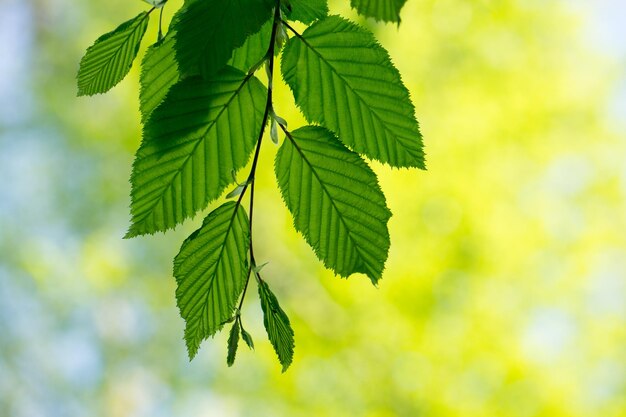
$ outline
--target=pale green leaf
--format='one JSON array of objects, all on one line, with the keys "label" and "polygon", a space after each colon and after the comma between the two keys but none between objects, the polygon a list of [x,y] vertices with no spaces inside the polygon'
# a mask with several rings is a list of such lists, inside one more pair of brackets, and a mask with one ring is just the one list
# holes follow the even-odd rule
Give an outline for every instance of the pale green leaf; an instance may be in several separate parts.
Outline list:
[{"label": "pale green leaf", "polygon": [[238,322],[236,320],[231,328],[228,340],[227,357],[227,364],[230,368],[234,363],[238,346],[239,336],[239,331],[240,327]]},{"label": "pale green leaf", "polygon": [[225,196],[226,199],[230,199],[236,197],[238,197],[243,191],[245,187],[244,185],[237,185],[235,189],[234,189]]},{"label": "pale green leaf", "polygon": [[143,12],[134,18],[122,24],[114,30],[98,38],[93,45],[89,47],[81,61],[77,77],[78,95],[92,95],[106,92],[116,85],[127,75],[138,52],[140,44],[148,25],[149,17],[148,12]]},{"label": "pale green leaf", "polygon": [[199,77],[186,78],[173,86],[162,104],[153,112],[145,126],[143,142],[137,153],[131,178],[131,206],[132,224],[126,237],[167,230],[206,207],[209,202],[217,198],[234,181],[232,173],[244,167],[256,143],[261,126],[266,98],[266,89],[255,77],[247,75],[231,67],[226,67],[211,79],[205,80]]},{"label": "pale green leaf", "polygon": [[147,3],[152,5],[156,8],[162,8],[168,0],[143,0]]},{"label": "pale green leaf", "polygon": [[185,70],[199,66],[201,74],[206,77],[211,76],[225,66],[231,57],[233,50],[243,45],[247,37],[257,32],[270,17],[274,2],[270,0],[205,0],[192,2],[186,5],[180,15],[180,19],[173,25],[175,32],[177,59],[181,68]]},{"label": "pale green leaf", "polygon": [[276,298],[265,281],[259,280],[259,294],[264,315],[264,323],[269,339],[275,350],[282,366],[282,371],[285,372],[292,362],[295,344],[294,339],[294,333],[291,327],[289,319],[280,306]]},{"label": "pale green leaf", "polygon": [[391,215],[374,173],[359,155],[349,150],[335,138],[332,133],[321,127],[306,126],[295,131],[283,143],[276,157],[275,170],[278,182],[284,201],[293,215],[295,228],[301,232],[320,260],[343,278],[357,272],[366,274],[374,284],[381,278],[390,245],[387,223]]},{"label": "pale green leaf", "polygon": [[183,244],[179,253],[174,259],[174,274],[177,282],[176,297],[181,316],[186,321],[185,338],[190,359],[194,357],[202,340],[214,335],[233,314],[238,299],[242,292],[248,275],[247,252],[249,245],[249,222],[244,209],[232,201],[219,207],[207,216],[201,228],[194,232]]},{"label": "pale green leaf", "polygon": [[241,330],[242,337],[245,342],[250,349],[254,349],[254,345],[253,340],[250,334],[242,327]]},{"label": "pale green leaf", "polygon": [[351,0],[351,4],[352,8],[356,9],[358,13],[367,17],[371,17],[380,21],[400,23],[400,12],[406,1],[407,0]]},{"label": "pale green leaf", "polygon": [[285,80],[293,91],[297,103],[308,120],[323,125],[336,133],[341,141],[355,151],[395,167],[415,167],[424,168],[424,157],[421,136],[408,91],[402,82],[399,72],[392,64],[386,51],[376,41],[370,32],[338,16],[332,16],[310,26],[300,37],[295,36],[290,39],[283,52],[282,71]]}]

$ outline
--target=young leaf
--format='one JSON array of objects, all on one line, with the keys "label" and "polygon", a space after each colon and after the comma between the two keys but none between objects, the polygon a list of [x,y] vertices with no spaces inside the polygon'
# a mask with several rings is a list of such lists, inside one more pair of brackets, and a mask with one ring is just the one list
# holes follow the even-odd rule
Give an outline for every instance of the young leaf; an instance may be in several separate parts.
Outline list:
[{"label": "young leaf", "polygon": [[132,186],[131,203],[132,224],[126,237],[167,230],[206,207],[208,203],[218,197],[233,180],[232,172],[241,169],[246,163],[256,143],[262,121],[266,97],[266,90],[258,79],[227,66],[208,81],[198,77],[186,78],[171,88],[164,102],[153,112],[144,128],[144,139],[135,159],[131,181]]},{"label": "young leaf", "polygon": [[282,366],[282,371],[285,372],[292,362],[295,344],[294,341],[294,333],[287,316],[280,306],[276,298],[265,281],[259,280],[259,293],[261,304],[264,315],[264,323],[269,339],[272,344]]},{"label": "young leaf", "polygon": [[301,21],[306,24],[309,24],[316,20],[326,17],[328,13],[328,0],[289,0],[291,7],[291,12],[286,13],[288,19]]},{"label": "young leaf", "polygon": [[258,32],[248,37],[242,46],[234,50],[231,58],[228,63],[228,64],[245,72],[251,69],[251,67],[259,62],[265,55],[268,49],[271,36],[272,26],[272,21],[268,20]]},{"label": "young leaf", "polygon": [[400,11],[407,0],[351,0],[351,4],[352,8],[356,9],[359,14],[369,17],[371,17],[379,21],[381,20],[387,22],[395,22],[400,23]]},{"label": "young leaf", "polygon": [[237,187],[230,192],[224,197],[227,199],[238,197],[242,193],[245,187],[244,185],[237,185]]},{"label": "young leaf", "polygon": [[239,336],[239,328],[240,328],[239,324],[236,320],[231,328],[228,340],[227,364],[230,368],[234,363],[236,354],[238,346]]},{"label": "young leaf", "polygon": [[106,92],[117,84],[126,76],[130,69],[139,49],[140,43],[146,31],[149,19],[149,13],[143,12],[134,18],[118,26],[115,30],[104,35],[97,39],[93,45],[89,47],[81,61],[77,77],[78,91],[78,96],[99,94]]},{"label": "young leaf", "polygon": [[247,252],[249,245],[249,223],[244,209],[232,201],[219,207],[207,216],[201,228],[194,232],[183,244],[179,253],[174,260],[174,275],[177,282],[176,297],[181,316],[186,320],[185,337],[190,359],[194,357],[202,340],[214,335],[233,314],[238,298],[243,290],[248,274],[247,261]]},{"label": "young leaf", "polygon": [[206,77],[211,76],[225,66],[231,57],[233,50],[241,46],[248,36],[260,30],[262,26],[270,17],[274,2],[270,0],[204,0],[189,3],[185,5],[179,19],[173,26],[175,31],[177,59],[181,68],[185,70],[199,66],[201,74]]},{"label": "young leaf", "polygon": [[408,91],[401,81],[400,75],[391,62],[387,53],[376,41],[370,32],[338,16],[331,16],[310,26],[302,35],[292,37],[283,51],[282,72],[285,80],[293,91],[297,103],[309,121],[318,123],[337,133],[340,140],[355,151],[395,167],[415,167],[424,168],[424,158],[421,136]]},{"label": "young leaf", "polygon": [[153,45],[147,50],[142,62],[142,70],[140,78],[140,108],[143,124],[147,121],[150,115],[159,104],[164,100],[169,89],[179,81],[180,75],[177,64],[174,47],[174,37],[169,33],[163,40]]},{"label": "young leaf", "polygon": [[154,6],[156,8],[162,8],[168,0],[144,0],[145,2],[150,4]]},{"label": "young leaf", "polygon": [[284,201],[293,215],[295,228],[301,232],[320,260],[339,275],[345,277],[357,272],[365,273],[375,285],[382,275],[390,244],[387,223],[391,215],[374,173],[359,155],[347,149],[326,128],[307,126],[294,131],[283,143],[276,157],[275,172]]},{"label": "young leaf", "polygon": [[253,340],[250,334],[242,327],[241,329],[242,337],[245,342],[250,349],[254,349],[254,345]]}]

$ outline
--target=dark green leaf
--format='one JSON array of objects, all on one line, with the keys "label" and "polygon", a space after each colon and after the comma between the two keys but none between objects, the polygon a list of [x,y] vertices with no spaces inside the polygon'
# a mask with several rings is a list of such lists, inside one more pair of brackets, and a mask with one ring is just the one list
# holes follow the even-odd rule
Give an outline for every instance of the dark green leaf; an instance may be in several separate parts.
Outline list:
[{"label": "dark green leaf", "polygon": [[194,232],[183,244],[179,253],[174,259],[174,273],[177,283],[176,297],[181,316],[186,320],[185,337],[190,359],[194,357],[202,340],[214,335],[233,314],[237,301],[241,294],[248,275],[247,260],[247,252],[249,245],[249,223],[244,209],[232,201],[219,207],[207,216],[201,228]]},{"label": "dark green leaf", "polygon": [[291,12],[287,12],[288,19],[301,21],[306,24],[309,24],[316,20],[326,17],[328,13],[328,0],[289,0],[291,7]]},{"label": "dark green leaf", "polygon": [[81,61],[77,78],[78,86],[78,95],[92,95],[106,92],[121,81],[129,72],[139,49],[140,43],[146,31],[149,19],[148,12],[143,12],[134,18],[122,24],[113,31],[106,34],[97,39],[93,45],[89,47]]},{"label": "dark green leaf", "polygon": [[243,339],[250,349],[254,349],[254,345],[253,340],[250,334],[242,327],[241,330]]},{"label": "dark green leaf", "polygon": [[262,308],[264,315],[264,323],[269,339],[275,350],[282,366],[282,371],[285,372],[292,362],[294,350],[294,333],[287,316],[280,306],[275,296],[264,281],[259,280],[259,292]]},{"label": "dark green leaf", "polygon": [[240,327],[238,322],[236,321],[231,328],[228,340],[227,364],[230,368],[234,363],[236,354],[238,346],[239,336],[239,329]]},{"label": "dark green leaf", "polygon": [[421,136],[408,91],[402,82],[400,75],[391,62],[387,53],[375,40],[370,32],[337,16],[332,16],[322,21],[316,22],[303,33],[302,38],[295,36],[291,38],[284,49],[282,65],[283,76],[293,91],[297,103],[309,121],[318,123],[337,133],[340,140],[352,149],[369,157],[396,167],[415,167],[424,168],[424,158]]},{"label": "dark green leaf", "polygon": [[351,0],[351,6],[358,11],[359,14],[379,20],[390,22],[400,22],[400,11],[407,0]]},{"label": "dark green leaf", "polygon": [[228,185],[234,182],[232,172],[241,169],[246,163],[256,143],[261,126],[266,98],[266,89],[254,76],[249,76],[231,67],[226,67],[208,81],[198,77],[187,78],[172,87],[163,103],[153,112],[144,128],[144,139],[137,153],[133,168],[131,203],[132,224],[127,237],[167,230],[206,207],[208,203],[218,197]]},{"label": "dark green leaf", "polygon": [[241,46],[249,35],[256,33],[271,16],[273,1],[267,0],[205,0],[188,3],[182,12],[178,21],[173,27],[176,32],[176,49],[177,57],[180,67],[185,70],[199,66],[201,74],[206,77],[211,76],[225,66],[231,57],[233,50]]},{"label": "dark green leaf", "polygon": [[325,265],[344,278],[355,272],[365,273],[375,285],[382,275],[390,244],[387,223],[391,215],[374,173],[359,155],[349,150],[336,139],[331,132],[323,128],[306,126],[291,133],[293,140],[285,139],[276,157],[275,170],[282,196],[294,218],[294,226],[305,238]]}]

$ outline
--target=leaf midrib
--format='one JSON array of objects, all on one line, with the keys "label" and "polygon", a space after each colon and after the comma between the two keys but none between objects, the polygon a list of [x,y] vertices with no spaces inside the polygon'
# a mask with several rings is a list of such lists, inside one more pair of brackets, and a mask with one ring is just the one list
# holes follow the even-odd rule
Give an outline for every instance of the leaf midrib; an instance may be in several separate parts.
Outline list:
[{"label": "leaf midrib", "polygon": [[[128,36],[124,40],[115,50],[108,60],[106,64],[90,78],[90,82],[89,85],[91,85],[96,78],[100,76],[104,71],[104,70],[109,68],[111,61],[119,55],[121,51],[129,41],[134,34],[138,27],[142,25],[145,19],[149,17],[149,13],[144,12],[143,16],[135,24],[128,29],[131,29]],[[103,42],[107,40],[106,38]]]},{"label": "leaf midrib", "polygon": [[[204,142],[208,133],[214,126],[232,102],[239,94],[247,82],[252,78],[252,74],[248,74],[244,79],[238,88],[234,91],[232,95],[213,120],[207,127],[196,141],[196,142],[192,149],[187,156],[184,157],[184,162],[182,162],[180,169],[177,169],[175,174],[161,193],[161,196],[155,200],[155,201],[145,213],[142,217],[140,221],[141,222],[145,221],[147,217],[151,215],[158,204],[163,201],[164,196],[171,188],[175,181],[185,168],[188,162],[196,151],[200,144]],[[175,221],[173,228],[176,224],[176,219]],[[184,213],[183,214],[183,218],[185,218]],[[138,224],[139,222],[134,223]]]},{"label": "leaf midrib", "polygon": [[[206,293],[204,302],[202,305],[201,310],[199,314],[200,318],[200,322],[204,320],[205,313],[209,302],[209,296],[213,289],[212,287],[216,277],[218,269],[221,265],[223,261],[223,254],[227,246],[226,243],[229,237],[233,230],[233,225],[234,221],[237,216],[240,205],[236,204],[234,208],[234,212],[230,217],[225,235],[219,250],[218,259],[214,266],[213,271],[210,275],[210,281]],[[200,259],[199,261],[195,263],[191,269],[195,269],[204,259]],[[197,338],[197,328],[195,332]]]},{"label": "leaf midrib", "polygon": [[307,164],[310,168],[317,180],[329,199],[336,212],[337,212],[341,222],[347,231],[351,242],[354,247],[358,252],[361,264],[364,262],[360,247],[355,241],[352,236],[353,233],[346,223],[340,211],[330,193],[321,179],[315,170],[312,164],[304,154],[301,148],[296,143],[294,138],[287,135],[294,146],[303,159]]},{"label": "leaf midrib", "polygon": [[301,34],[294,32],[299,40],[300,40],[312,51],[331,69],[332,73],[342,80],[347,87],[371,113],[387,133],[393,136],[397,140],[397,144],[403,148],[408,153],[412,155],[411,149],[407,147],[400,141],[400,137],[395,133],[388,129],[387,124],[383,122],[380,116],[375,109],[372,109],[368,103],[364,99],[359,92],[352,87],[345,77],[342,76],[333,65],[320,54]]}]

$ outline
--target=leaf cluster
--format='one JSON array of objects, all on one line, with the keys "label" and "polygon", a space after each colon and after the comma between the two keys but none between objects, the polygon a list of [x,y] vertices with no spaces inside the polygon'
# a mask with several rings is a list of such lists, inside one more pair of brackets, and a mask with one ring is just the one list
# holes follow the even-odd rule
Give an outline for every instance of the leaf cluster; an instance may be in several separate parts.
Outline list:
[{"label": "leaf cluster", "polygon": [[[255,175],[262,141],[268,125],[271,140],[280,145],[274,167],[278,188],[298,230],[325,266],[344,278],[362,272],[376,285],[382,276],[391,241],[387,226],[391,214],[376,176],[364,158],[380,161],[392,167],[425,168],[420,130],[408,92],[385,50],[369,31],[339,16],[328,16],[327,0],[188,0],[176,14],[164,36],[159,25],[159,39],[147,49],[141,63],[140,106],[144,137],[135,157],[131,178],[131,223],[126,238],[166,231],[201,212],[229,190],[224,202],[206,216],[201,227],[186,239],[174,261],[177,305],[186,324],[184,335],[190,358],[195,357],[202,342],[232,322],[228,340],[227,364],[233,365],[240,337],[253,349],[252,337],[243,327],[241,310],[251,278],[256,281],[267,334],[284,371],[292,364],[295,344],[291,323],[261,272],[254,256],[252,232]],[[136,57],[152,13],[166,5],[166,1],[150,2],[154,6],[99,38],[86,52],[78,73],[78,95],[91,95],[106,92],[124,78]],[[310,124],[290,131],[285,120],[275,113],[273,103],[273,81],[276,60],[297,105]],[[350,0],[353,7],[366,16],[397,23],[404,0]],[[237,174],[253,159],[244,183],[237,182]],[[265,68],[269,79],[266,85],[256,76],[259,69]],[[301,33],[292,26],[294,20],[309,26]],[[242,201],[247,193],[249,205],[247,211]]]}]

